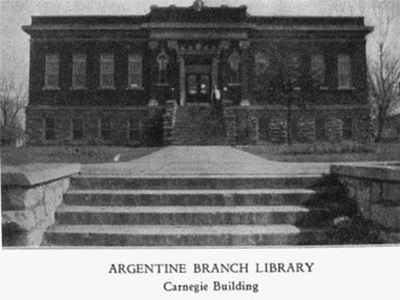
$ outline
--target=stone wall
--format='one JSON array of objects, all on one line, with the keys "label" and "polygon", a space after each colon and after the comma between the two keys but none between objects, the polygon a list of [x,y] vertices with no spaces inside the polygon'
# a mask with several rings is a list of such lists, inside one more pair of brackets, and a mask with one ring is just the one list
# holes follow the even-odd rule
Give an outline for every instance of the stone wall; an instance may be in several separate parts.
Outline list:
[{"label": "stone wall", "polygon": [[256,114],[253,110],[248,107],[243,107],[236,111],[236,131],[237,131],[236,135],[237,137],[236,144],[243,145],[254,145],[258,143],[259,137],[258,119]]},{"label": "stone wall", "polygon": [[163,139],[164,145],[170,145],[172,142],[172,133],[175,126],[176,116],[177,106],[177,102],[174,100],[169,100],[167,101],[166,102],[166,107],[165,112],[163,116]]},{"label": "stone wall", "polygon": [[63,201],[63,195],[69,186],[70,180],[70,176],[80,172],[80,165],[76,164],[65,165],[45,164],[32,164],[15,167],[3,166],[2,173],[2,225],[3,229],[11,224],[21,232],[24,233],[19,236],[10,237],[12,236],[4,237],[5,233],[3,230],[3,241],[8,237],[10,245],[2,245],[5,246],[41,246],[44,231],[55,222],[55,212],[57,208]]},{"label": "stone wall", "polygon": [[391,243],[400,243],[400,165],[386,163],[364,164],[340,165],[335,165],[331,166],[331,173],[337,175],[339,180],[347,189],[348,193],[348,197],[356,202],[360,213],[364,219],[372,221],[377,226],[380,231],[381,238],[384,242]]},{"label": "stone wall", "polygon": [[223,109],[223,114],[225,131],[227,140],[230,145],[236,145],[237,141],[237,133],[238,135],[237,128],[236,115],[234,109],[232,101],[228,100],[224,100],[222,103]]}]

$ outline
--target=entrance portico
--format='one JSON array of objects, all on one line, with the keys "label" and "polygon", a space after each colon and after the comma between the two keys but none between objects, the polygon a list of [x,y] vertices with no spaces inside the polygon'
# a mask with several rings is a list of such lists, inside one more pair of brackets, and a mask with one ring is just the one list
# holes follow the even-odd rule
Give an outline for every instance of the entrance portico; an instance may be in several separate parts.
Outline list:
[{"label": "entrance portico", "polygon": [[179,64],[179,103],[182,107],[188,103],[199,102],[209,102],[211,91],[214,86],[219,86],[219,59],[222,48],[229,49],[229,42],[213,43],[204,41],[195,43],[186,42],[179,46],[178,43],[171,43],[176,51]]}]

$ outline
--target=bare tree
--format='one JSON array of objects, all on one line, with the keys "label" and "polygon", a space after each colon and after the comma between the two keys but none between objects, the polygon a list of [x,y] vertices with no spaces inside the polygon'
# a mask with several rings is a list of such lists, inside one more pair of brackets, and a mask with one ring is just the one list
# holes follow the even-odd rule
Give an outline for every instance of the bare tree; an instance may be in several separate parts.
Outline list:
[{"label": "bare tree", "polygon": [[382,131],[391,112],[396,106],[400,106],[399,92],[400,76],[400,4],[398,0],[332,0],[326,3],[331,14],[338,15],[364,16],[367,25],[374,26],[374,31],[367,38],[367,55],[369,92],[374,122],[374,132],[375,142],[380,142]]},{"label": "bare tree", "polygon": [[2,78],[0,81],[0,108],[1,142],[2,145],[11,144],[15,142],[19,139],[23,138],[23,125],[21,119],[21,115],[23,111],[27,104],[27,95],[26,90],[23,84],[12,79],[8,78]]}]

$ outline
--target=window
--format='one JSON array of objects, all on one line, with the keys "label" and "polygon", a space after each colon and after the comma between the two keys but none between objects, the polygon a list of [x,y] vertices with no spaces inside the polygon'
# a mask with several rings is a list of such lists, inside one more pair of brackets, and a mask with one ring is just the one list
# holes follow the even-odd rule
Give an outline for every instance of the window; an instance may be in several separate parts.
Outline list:
[{"label": "window", "polygon": [[352,118],[348,117],[349,118],[343,118],[342,121],[342,128],[343,138],[346,139],[351,139],[353,136],[353,123]]},{"label": "window", "polygon": [[319,83],[322,87],[325,83],[325,60],[324,55],[320,54],[315,54],[311,56],[311,74],[313,81],[315,81]]},{"label": "window", "polygon": [[260,75],[266,72],[270,66],[270,63],[268,57],[266,57],[263,53],[259,52],[255,55],[255,73],[256,75]]},{"label": "window", "polygon": [[142,131],[142,123],[140,120],[134,119],[130,119],[128,122],[128,137],[130,141],[138,141],[141,139]]},{"label": "window", "polygon": [[110,119],[109,117],[105,117],[100,119],[100,137],[105,140],[110,140],[111,136],[111,124]]},{"label": "window", "polygon": [[167,84],[168,82],[167,77],[168,65],[169,59],[167,55],[164,50],[163,48],[161,52],[157,57],[157,62],[159,66],[159,84]]},{"label": "window", "polygon": [[57,54],[46,54],[45,63],[45,88],[48,89],[58,89],[59,87],[59,55]]},{"label": "window", "polygon": [[346,54],[339,54],[338,59],[338,80],[339,88],[350,88],[352,87],[352,83],[351,76],[352,76],[351,71],[351,59],[350,55]]},{"label": "window", "polygon": [[100,87],[103,88],[113,88],[114,86],[114,55],[112,54],[103,54],[101,55],[100,64]]},{"label": "window", "polygon": [[128,87],[133,88],[142,86],[142,56],[139,54],[130,54],[128,60]]},{"label": "window", "polygon": [[269,141],[269,125],[270,121],[269,118],[263,118],[259,119],[259,134],[260,140]]},{"label": "window", "polygon": [[55,120],[54,118],[45,118],[44,121],[44,134],[45,140],[54,140],[56,139],[56,135]]},{"label": "window", "polygon": [[86,63],[87,59],[86,54],[75,54],[73,55],[72,74],[72,87],[76,89],[80,89],[85,88],[86,84]]},{"label": "window", "polygon": [[299,127],[298,129],[299,123],[298,125],[299,121],[297,118],[294,117],[290,119],[290,135],[291,141],[296,141],[298,140],[299,132]]},{"label": "window", "polygon": [[299,80],[301,76],[301,63],[302,63],[300,54],[294,53],[289,56],[288,66],[289,72],[289,77],[291,85],[293,88],[297,88],[300,86],[299,81]]},{"label": "window", "polygon": [[84,124],[83,119],[79,118],[76,118],[72,119],[72,138],[75,140],[79,140],[83,139],[83,130]]},{"label": "window", "polygon": [[240,83],[240,77],[239,79],[240,69],[240,65],[241,59],[239,53],[236,51],[235,51],[229,56],[228,60],[230,65],[230,69],[231,69],[229,81],[234,84]]},{"label": "window", "polygon": [[327,139],[326,138],[325,123],[325,119],[323,118],[316,118],[315,123],[315,130],[316,138],[318,141],[323,140]]}]

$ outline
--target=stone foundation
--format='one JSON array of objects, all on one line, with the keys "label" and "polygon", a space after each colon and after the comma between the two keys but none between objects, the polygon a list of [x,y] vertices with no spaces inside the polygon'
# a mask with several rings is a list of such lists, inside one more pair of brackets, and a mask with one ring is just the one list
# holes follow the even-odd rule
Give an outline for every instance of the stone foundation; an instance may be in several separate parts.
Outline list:
[{"label": "stone foundation", "polygon": [[[130,108],[55,108],[30,106],[27,111],[27,133],[29,145],[95,145],[148,146],[170,145],[177,105],[175,100],[166,101],[165,107],[157,106]],[[338,106],[316,106],[305,109],[293,108],[291,112],[290,128],[291,142],[296,143],[312,143],[317,140],[338,143],[344,140],[350,140],[360,142],[372,142],[369,109],[365,106]],[[226,100],[223,103],[223,118],[226,137],[230,145],[253,145],[267,142],[277,144],[288,143],[287,108],[280,106],[233,106],[232,101]],[[44,118],[52,118],[55,122],[55,139],[45,139]],[[81,118],[83,122],[83,137],[79,139],[73,139],[72,120],[75,118]],[[110,135],[108,139],[102,138],[101,118],[108,118],[110,126]],[[317,118],[319,122],[317,129]],[[344,119],[347,123],[346,129]]]},{"label": "stone foundation", "polygon": [[[55,212],[57,208],[63,201],[63,194],[69,188],[71,174],[80,173],[80,165],[75,164],[67,165],[39,164],[34,164],[17,167],[4,167],[2,171],[2,226],[13,224],[23,233],[18,237],[8,237],[13,240],[13,244],[4,246],[40,246],[42,242],[44,231],[55,222]],[[3,230],[3,241],[5,232]]]},{"label": "stone foundation", "polygon": [[[112,145],[135,146],[158,146],[163,144],[163,119],[164,107],[154,106],[130,108],[122,107],[118,108],[108,107],[89,108],[69,107],[54,108],[38,106],[30,106],[27,110],[26,126],[27,140],[27,144],[32,145]],[[83,137],[80,139],[74,139],[73,135],[72,120],[78,118],[83,119]],[[52,118],[55,122],[55,139],[46,139],[45,134],[45,118]],[[104,117],[109,119],[109,129],[110,133],[108,138],[102,135],[101,121]]]},{"label": "stone foundation", "polygon": [[[316,106],[305,109],[293,108],[291,112],[291,118],[289,131],[291,132],[291,141],[294,143],[312,143],[316,141],[338,143],[345,140],[350,140],[364,143],[372,141],[372,135],[370,121],[369,108],[365,106]],[[259,126],[258,144],[267,142],[277,144],[288,143],[287,112],[286,107],[272,106],[268,108],[254,106],[246,108],[253,113],[263,126]],[[345,119],[351,121],[352,127],[346,130],[351,131],[351,137],[346,137],[344,134],[345,129],[343,123]],[[234,111],[240,117],[244,108],[235,106]],[[323,120],[323,124],[317,124],[317,119]],[[321,128],[316,127],[321,125]]]}]

